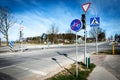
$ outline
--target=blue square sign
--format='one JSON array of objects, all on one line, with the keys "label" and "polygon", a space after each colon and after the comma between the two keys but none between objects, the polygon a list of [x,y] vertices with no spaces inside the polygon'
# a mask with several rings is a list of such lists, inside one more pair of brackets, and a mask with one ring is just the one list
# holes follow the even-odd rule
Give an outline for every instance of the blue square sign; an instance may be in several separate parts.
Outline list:
[{"label": "blue square sign", "polygon": [[90,18],[90,26],[93,27],[99,27],[100,25],[100,17],[92,17],[94,18]]}]

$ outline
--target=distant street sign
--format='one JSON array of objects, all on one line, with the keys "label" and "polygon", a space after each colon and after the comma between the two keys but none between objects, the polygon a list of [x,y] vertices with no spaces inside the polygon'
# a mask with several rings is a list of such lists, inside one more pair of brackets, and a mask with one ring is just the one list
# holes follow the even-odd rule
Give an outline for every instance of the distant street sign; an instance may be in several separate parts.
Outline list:
[{"label": "distant street sign", "polygon": [[82,7],[85,13],[87,12],[89,7],[90,7],[91,3],[89,2],[90,3],[83,4]]},{"label": "distant street sign", "polygon": [[71,23],[71,25],[70,26],[72,30],[77,32],[83,27],[81,25],[81,21],[78,19],[74,19]]},{"label": "distant street sign", "polygon": [[100,17],[92,17],[94,18],[90,18],[90,26],[93,27],[99,27],[100,25]]},{"label": "distant street sign", "polygon": [[46,39],[46,34],[44,32],[41,37],[43,41],[44,40]]}]

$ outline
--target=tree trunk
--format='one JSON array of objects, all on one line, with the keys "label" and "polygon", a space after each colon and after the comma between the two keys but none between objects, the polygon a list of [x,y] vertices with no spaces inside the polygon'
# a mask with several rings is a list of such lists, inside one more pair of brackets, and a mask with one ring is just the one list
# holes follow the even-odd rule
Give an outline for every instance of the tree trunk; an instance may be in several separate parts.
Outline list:
[{"label": "tree trunk", "polygon": [[7,47],[9,43],[8,40],[8,32],[6,35],[6,45]]}]

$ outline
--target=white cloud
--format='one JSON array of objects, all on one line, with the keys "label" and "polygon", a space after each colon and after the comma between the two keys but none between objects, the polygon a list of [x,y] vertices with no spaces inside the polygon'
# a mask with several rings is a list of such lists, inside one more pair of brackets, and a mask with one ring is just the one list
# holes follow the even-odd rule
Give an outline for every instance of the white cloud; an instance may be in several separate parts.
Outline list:
[{"label": "white cloud", "polygon": [[[18,40],[19,38],[19,32],[20,26],[22,26],[25,28],[23,30],[24,36],[25,37],[39,36],[43,34],[41,33],[46,33],[52,23],[53,23],[54,19],[53,18],[49,18],[49,19],[45,17],[42,17],[40,13],[37,13],[37,15],[33,13],[27,13],[20,15],[16,15],[18,19],[18,21],[14,26],[10,28],[9,33],[9,39],[12,40]],[[20,25],[20,22],[22,21],[24,22]]]},{"label": "white cloud", "polygon": [[[31,12],[26,12],[18,15],[17,13],[16,15],[17,17],[19,22],[14,25],[14,27],[12,27],[9,33],[10,33],[10,37],[9,35],[10,40],[17,40],[19,37],[19,31],[20,25],[18,24],[22,21],[23,21],[22,26],[24,27],[23,34],[24,32],[24,37],[26,37],[39,36],[43,34],[41,33],[45,33],[50,29],[51,25],[51,24],[55,23],[59,30],[59,33],[65,33],[69,28],[70,30],[70,23],[71,23],[73,19],[79,19],[80,17],[81,16],[75,13],[73,13],[77,15],[74,15],[72,14],[67,6],[61,3],[60,4],[61,6],[58,5],[54,7],[52,11],[47,14],[46,13],[48,12],[44,12],[44,10],[42,11],[38,10],[34,10]],[[84,32],[82,29],[78,34],[82,35],[83,36],[84,36]],[[87,26],[87,30],[89,33],[90,28],[88,24]]]}]

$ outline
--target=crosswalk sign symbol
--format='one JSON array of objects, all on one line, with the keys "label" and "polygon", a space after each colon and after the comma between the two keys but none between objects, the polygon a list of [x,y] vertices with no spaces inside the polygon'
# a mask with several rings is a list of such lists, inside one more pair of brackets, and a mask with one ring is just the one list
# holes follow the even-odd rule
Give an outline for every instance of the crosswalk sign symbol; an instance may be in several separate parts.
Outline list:
[{"label": "crosswalk sign symbol", "polygon": [[93,27],[99,27],[100,25],[100,18],[98,17],[92,17],[94,18],[90,18],[90,26]]},{"label": "crosswalk sign symbol", "polygon": [[94,18],[91,24],[98,24],[98,20],[97,22],[96,18]]}]

